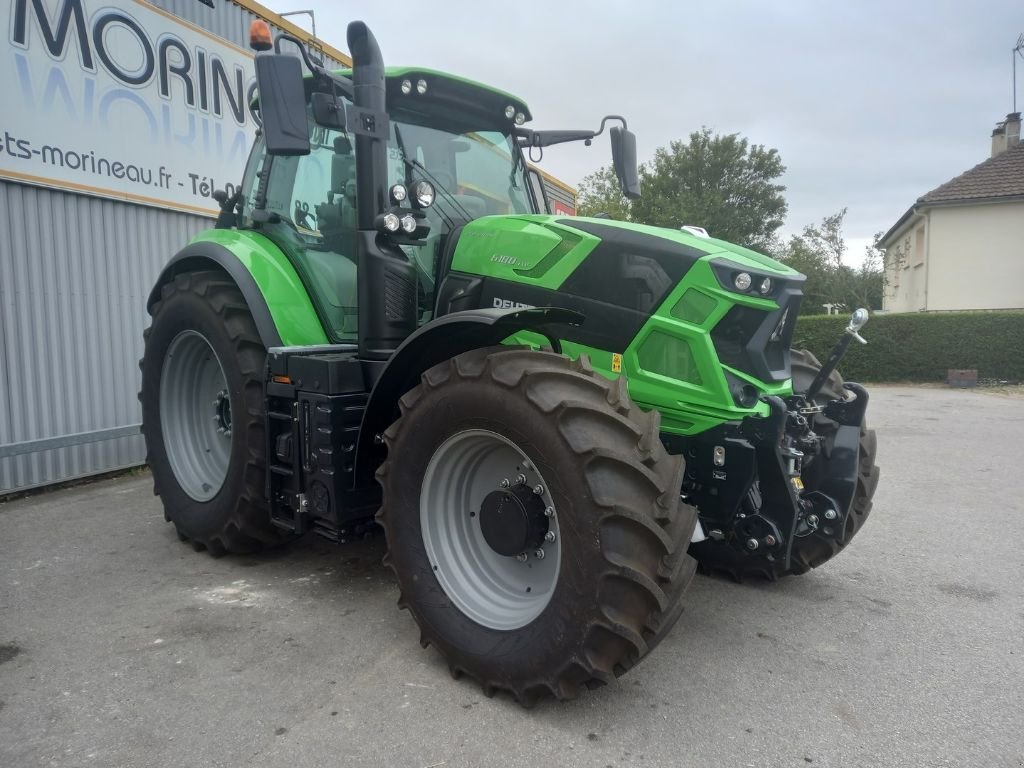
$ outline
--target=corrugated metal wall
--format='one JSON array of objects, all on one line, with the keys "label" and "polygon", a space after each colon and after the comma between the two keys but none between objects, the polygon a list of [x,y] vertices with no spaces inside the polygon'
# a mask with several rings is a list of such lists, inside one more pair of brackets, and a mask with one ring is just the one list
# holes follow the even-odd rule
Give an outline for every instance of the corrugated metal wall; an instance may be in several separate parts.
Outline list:
[{"label": "corrugated metal wall", "polygon": [[[0,182],[0,411],[0,455],[13,444],[46,440],[59,442],[69,436],[113,430],[115,435],[134,431],[141,420],[137,398],[143,329],[148,321],[144,302],[163,264],[194,234],[209,225],[209,220],[196,216],[54,190]],[[45,450],[46,442],[29,453],[0,459],[0,492],[44,484],[138,464],[145,458],[141,436],[109,437],[105,440]]]},{"label": "corrugated metal wall", "polygon": [[[248,9],[228,0],[215,0],[212,7],[198,0],[147,0],[152,4],[170,12],[230,42],[247,49],[249,26],[254,19],[262,18]],[[326,60],[340,67],[349,65],[349,61],[326,56]],[[337,32],[339,38],[343,37],[343,29]],[[293,27],[287,31],[293,31],[297,28]],[[274,24],[277,30],[282,29]]]},{"label": "corrugated metal wall", "polygon": [[[0,494],[142,464],[145,456],[144,443],[138,431],[141,415],[137,398],[143,329],[149,324],[144,302],[163,265],[193,234],[212,225],[211,219],[157,208],[0,180]],[[195,0],[152,0],[154,4],[243,47],[247,47],[248,26],[257,15],[233,3],[217,1],[213,9]],[[344,62],[327,58],[340,67]]]}]

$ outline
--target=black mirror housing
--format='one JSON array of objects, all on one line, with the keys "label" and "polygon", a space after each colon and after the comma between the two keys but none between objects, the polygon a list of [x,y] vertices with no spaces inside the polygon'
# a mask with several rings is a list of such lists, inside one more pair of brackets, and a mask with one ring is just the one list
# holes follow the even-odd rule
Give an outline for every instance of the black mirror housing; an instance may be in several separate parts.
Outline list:
[{"label": "black mirror housing", "polygon": [[305,94],[301,60],[295,56],[276,54],[260,54],[255,61],[260,114],[266,150],[269,155],[290,156],[306,155],[310,153],[310,146],[305,103]]},{"label": "black mirror housing", "polygon": [[641,193],[637,164],[636,136],[628,130],[614,125],[610,130],[613,166],[623,194],[630,200],[639,199]]},{"label": "black mirror housing", "polygon": [[313,118],[319,125],[341,131],[345,131],[346,121],[346,114],[344,104],[342,100],[331,94],[320,92],[312,93],[311,104]]}]

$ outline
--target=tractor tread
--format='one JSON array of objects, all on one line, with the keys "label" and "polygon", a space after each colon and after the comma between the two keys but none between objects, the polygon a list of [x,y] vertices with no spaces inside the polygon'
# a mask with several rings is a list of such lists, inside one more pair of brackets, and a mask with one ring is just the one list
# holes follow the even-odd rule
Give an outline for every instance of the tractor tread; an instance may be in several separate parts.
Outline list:
[{"label": "tractor tread", "polygon": [[[383,500],[377,519],[386,531],[389,551],[384,561],[399,578],[399,607],[408,608],[421,628],[422,642],[435,647],[446,659],[452,676],[474,678],[487,696],[504,689],[524,706],[532,706],[539,698],[574,699],[582,689],[604,685],[636,664],[666,636],[682,612],[682,598],[697,566],[686,550],[698,518],[695,509],[680,500],[679,487],[683,472],[683,458],[667,454],[659,439],[659,417],[642,412],[629,398],[623,379],[612,381],[596,373],[585,356],[575,360],[550,352],[498,347],[470,351],[425,371],[418,386],[400,399],[400,417],[383,433],[389,455],[376,474],[383,487]],[[586,609],[590,618],[580,624],[580,647],[566,649],[562,662],[550,664],[548,669],[519,669],[466,652],[432,626],[419,602],[415,574],[403,573],[406,542],[399,530],[410,511],[391,508],[401,482],[401,453],[405,442],[418,439],[412,428],[419,412],[429,410],[435,390],[471,379],[477,387],[495,387],[530,404],[538,418],[556,424],[565,447],[572,454],[589,490],[601,554],[587,565],[587,579],[595,582],[596,599]]]},{"label": "tractor tread", "polygon": [[[265,351],[250,311],[241,292],[225,273],[215,270],[180,273],[161,287],[160,298],[151,308],[152,324],[143,332],[147,347],[152,339],[152,330],[160,320],[168,304],[188,293],[200,297],[220,320],[234,348],[234,361],[241,373],[246,404],[244,421],[236,426],[247,434],[263,435],[264,415],[262,400]],[[215,558],[228,554],[246,554],[282,544],[291,536],[271,524],[263,489],[266,463],[263,446],[249,442],[240,490],[218,531],[196,531],[178,514],[162,491],[160,467],[153,472],[154,494],[164,498],[165,518],[174,524],[178,538],[191,544],[195,551],[205,551]],[[147,375],[146,357],[139,362],[143,375],[143,384],[139,396],[144,412],[156,413],[155,409],[146,409],[148,397],[158,398],[159,368]],[[148,447],[147,464],[154,465],[154,448],[162,438],[158,423],[144,417],[142,429]],[[174,480],[169,467],[164,467],[169,479]]]}]

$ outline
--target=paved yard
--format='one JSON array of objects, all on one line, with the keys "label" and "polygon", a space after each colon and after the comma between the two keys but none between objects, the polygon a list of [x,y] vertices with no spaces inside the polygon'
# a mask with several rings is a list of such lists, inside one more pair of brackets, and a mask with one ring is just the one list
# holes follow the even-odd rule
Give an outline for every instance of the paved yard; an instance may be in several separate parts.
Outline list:
[{"label": "paved yard", "polygon": [[473,683],[452,681],[433,649],[420,650],[412,618],[397,610],[395,582],[380,565],[381,537],[337,547],[310,537],[275,557],[213,559],[178,542],[143,474],[0,504],[0,767],[44,766],[530,766],[986,766],[1024,766],[1024,399],[941,389],[878,388],[868,412],[879,433],[881,477],[873,518],[847,553],[815,573],[777,583],[740,585],[698,576],[690,590],[688,611],[672,634],[650,658],[622,680],[568,704],[546,702],[527,712],[506,698],[485,699]]}]

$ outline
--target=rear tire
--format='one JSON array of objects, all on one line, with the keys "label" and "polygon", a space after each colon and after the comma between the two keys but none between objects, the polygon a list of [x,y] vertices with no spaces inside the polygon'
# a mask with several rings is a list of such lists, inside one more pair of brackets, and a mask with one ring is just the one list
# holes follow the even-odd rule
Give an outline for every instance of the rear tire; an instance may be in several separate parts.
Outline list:
[{"label": "rear tire", "polygon": [[[721,573],[740,581],[748,577],[756,577],[774,580],[786,575],[800,575],[827,562],[845,548],[860,530],[870,513],[879,477],[879,469],[876,464],[877,442],[874,430],[868,429],[865,422],[861,425],[859,466],[857,485],[846,524],[846,530],[842,542],[811,536],[794,539],[789,568],[784,568],[779,564],[739,551],[727,542],[706,539],[689,547],[691,554],[698,559],[701,571],[708,574]],[[821,368],[821,364],[813,354],[806,350],[790,350],[794,392],[801,392],[807,389]],[[816,398],[816,403],[821,405],[846,396],[841,375],[834,370]],[[828,438],[836,424],[822,414],[816,414],[811,425],[815,432]],[[814,475],[810,463],[805,469],[805,478]],[[805,479],[807,490],[814,490],[815,482]]]},{"label": "rear tire", "polygon": [[[573,699],[583,687],[600,686],[632,667],[666,636],[682,611],[682,597],[696,567],[686,550],[696,522],[696,509],[679,502],[683,458],[667,455],[659,439],[659,415],[643,412],[630,402],[623,379],[612,382],[594,373],[585,357],[575,362],[557,354],[501,347],[470,351],[430,369],[400,402],[401,416],[384,434],[389,456],[378,472],[384,499],[377,518],[386,531],[389,550],[384,562],[395,571],[401,592],[399,606],[409,609],[421,630],[421,645],[433,645],[446,660],[454,677],[466,674],[480,682],[486,695],[505,689],[527,707],[542,695]],[[558,536],[546,559],[538,562],[530,553],[524,562],[470,545],[469,538],[483,529],[482,495],[499,489],[504,476],[514,480],[524,470],[527,490],[543,479],[542,502],[554,508]],[[445,466],[462,472],[442,486],[451,491],[438,497],[433,477]],[[524,585],[538,584],[534,599],[508,585],[520,566]],[[532,568],[543,569],[557,555],[556,575],[531,583]],[[439,498],[448,502],[444,527],[432,523]],[[476,563],[478,589],[467,575],[467,563]],[[493,592],[496,608],[489,610],[483,598]],[[490,457],[504,452],[508,469]],[[445,458],[458,448],[461,464]]]},{"label": "rear tire", "polygon": [[288,536],[271,524],[264,494],[266,462],[263,378],[266,352],[241,292],[225,274],[215,271],[183,273],[162,287],[160,300],[151,308],[152,324],[145,332],[145,350],[142,362],[142,430],[147,446],[147,461],[153,473],[154,493],[162,497],[166,520],[173,523],[180,539],[215,556],[231,553],[250,553],[285,540]]}]

